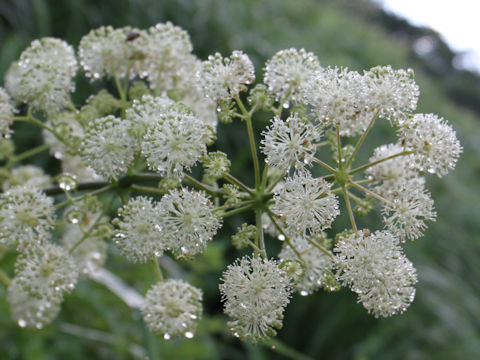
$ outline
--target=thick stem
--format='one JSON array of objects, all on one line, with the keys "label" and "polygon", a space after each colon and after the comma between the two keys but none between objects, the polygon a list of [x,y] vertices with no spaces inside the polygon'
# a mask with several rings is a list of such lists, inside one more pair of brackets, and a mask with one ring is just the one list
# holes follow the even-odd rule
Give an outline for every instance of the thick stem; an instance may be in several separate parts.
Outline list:
[{"label": "thick stem", "polygon": [[266,252],[265,246],[263,229],[262,222],[262,211],[260,210],[256,210],[255,212],[256,216],[256,220],[257,234],[256,243],[257,247],[261,249],[263,251],[263,255],[261,252],[261,255],[265,258],[267,257]]}]

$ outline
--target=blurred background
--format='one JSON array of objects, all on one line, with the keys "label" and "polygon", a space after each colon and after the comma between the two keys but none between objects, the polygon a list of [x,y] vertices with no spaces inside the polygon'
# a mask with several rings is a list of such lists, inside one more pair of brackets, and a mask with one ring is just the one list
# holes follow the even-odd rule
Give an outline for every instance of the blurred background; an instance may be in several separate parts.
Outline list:
[{"label": "blurred background", "polygon": [[[184,277],[194,285],[201,287],[205,293],[204,317],[193,340],[181,339],[166,341],[148,332],[141,320],[141,316],[103,286],[93,281],[80,281],[76,290],[67,296],[60,315],[51,325],[40,331],[21,329],[12,321],[5,298],[6,288],[0,285],[0,359],[141,359],[148,355],[151,359],[419,359],[478,359],[480,351],[480,77],[477,73],[454,67],[456,55],[437,33],[427,28],[417,27],[380,9],[377,3],[365,0],[173,0],[0,0],[0,74],[2,78],[9,65],[33,39],[46,36],[60,37],[75,46],[90,29],[109,24],[115,27],[130,25],[143,28],[168,20],[188,31],[194,45],[194,53],[203,59],[216,50],[227,56],[234,49],[242,49],[255,63],[260,81],[262,64],[278,50],[291,47],[304,48],[315,53],[323,66],[345,66],[359,71],[378,65],[390,64],[395,68],[413,68],[421,91],[418,112],[435,113],[449,120],[465,149],[456,169],[442,179],[428,178],[438,214],[437,223],[431,223],[423,239],[405,244],[407,255],[417,268],[419,280],[415,301],[405,314],[386,319],[373,319],[356,300],[355,295],[345,289],[337,293],[320,292],[308,297],[294,295],[285,315],[284,327],[272,344],[254,346],[236,341],[228,332],[219,300],[218,277],[237,254],[230,249],[228,235],[247,218],[233,218],[209,246],[209,250],[193,262],[177,263],[165,258],[163,264],[172,277]],[[251,181],[247,138],[242,124],[219,125],[218,148],[232,155],[233,173],[246,181]],[[148,266],[128,264],[111,245],[107,268],[143,295],[151,285],[153,277]],[[80,104],[98,85],[90,85],[78,75],[79,86],[74,101]],[[23,131],[14,136],[20,151],[33,142],[39,142],[38,135]],[[393,138],[391,132],[380,129],[372,136],[372,146],[386,142],[385,137]],[[34,159],[54,174],[58,167],[54,160],[40,156]],[[363,221],[363,226],[378,226],[378,214]],[[0,266],[9,269],[15,258],[8,256],[0,261]],[[259,133],[269,119],[258,118],[256,124]],[[269,254],[274,254],[279,245],[273,244]]]}]

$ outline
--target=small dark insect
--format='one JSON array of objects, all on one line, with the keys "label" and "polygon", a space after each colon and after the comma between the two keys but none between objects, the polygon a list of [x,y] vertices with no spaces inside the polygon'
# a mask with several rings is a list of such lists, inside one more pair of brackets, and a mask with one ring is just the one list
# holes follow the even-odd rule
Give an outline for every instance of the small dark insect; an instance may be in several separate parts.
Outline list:
[{"label": "small dark insect", "polygon": [[129,42],[133,41],[139,37],[140,37],[140,33],[136,32],[131,32],[126,35],[126,41]]},{"label": "small dark insect", "polygon": [[404,146],[405,146],[406,142],[406,138],[404,137],[402,137],[401,140],[401,145]]}]

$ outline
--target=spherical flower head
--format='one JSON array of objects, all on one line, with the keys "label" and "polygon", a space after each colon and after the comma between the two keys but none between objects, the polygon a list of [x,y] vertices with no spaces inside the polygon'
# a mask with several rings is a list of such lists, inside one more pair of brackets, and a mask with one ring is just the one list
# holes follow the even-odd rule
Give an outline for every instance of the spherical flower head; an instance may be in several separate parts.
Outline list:
[{"label": "spherical flower head", "polygon": [[181,104],[175,104],[166,111],[162,113],[158,114],[158,120],[150,126],[143,139],[142,146],[142,154],[146,157],[148,165],[152,170],[168,177],[172,177],[183,178],[183,170],[189,170],[206,152],[206,143],[210,135],[210,131],[208,127],[186,107]]},{"label": "spherical flower head", "polygon": [[46,325],[53,321],[60,311],[61,298],[57,298],[35,297],[25,291],[23,287],[14,278],[8,289],[7,299],[9,303],[11,312],[13,317],[19,326],[23,328],[25,327],[41,329]]},{"label": "spherical flower head", "polygon": [[163,252],[167,247],[165,240],[165,231],[157,209],[151,199],[144,197],[137,197],[132,199],[117,211],[119,216],[114,222],[117,227],[115,234],[115,244],[120,248],[122,255],[126,256],[129,261],[144,263],[147,261],[162,256]]},{"label": "spherical flower head", "polygon": [[0,87],[0,141],[5,138],[9,138],[12,131],[10,128],[13,122],[14,112],[15,114],[15,109],[12,104],[10,97],[6,91],[6,90]]},{"label": "spherical flower head", "polygon": [[450,169],[455,168],[456,163],[460,155],[463,150],[452,127],[442,118],[434,114],[415,114],[411,120],[407,122],[401,132],[405,143],[406,150],[415,151],[415,166],[421,171],[425,171],[436,174],[439,177],[446,175]]},{"label": "spherical flower head", "polygon": [[304,99],[307,91],[307,86],[308,80],[321,70],[321,67],[317,57],[313,53],[305,51],[303,48],[299,50],[292,48],[279,51],[270,59],[266,63],[264,70],[264,83],[268,86],[268,90],[272,93],[277,101],[283,101],[284,105],[288,107],[289,102],[300,103],[305,103]]},{"label": "spherical flower head", "polygon": [[[295,237],[291,239],[291,244],[295,249],[294,251],[291,246],[287,244],[285,244],[278,256],[281,260],[281,264],[287,261],[299,261],[303,266],[303,273],[299,280],[294,285],[294,290],[299,292],[303,296],[309,295],[323,286],[323,280],[325,272],[332,269],[333,265],[332,258],[327,255],[309,242],[303,237]],[[297,257],[300,253],[301,258]]]},{"label": "spherical flower head", "polygon": [[408,117],[417,107],[419,92],[419,88],[414,79],[414,73],[412,69],[402,70],[393,70],[391,66],[377,66],[364,73],[366,84],[368,88],[367,97],[369,101],[368,106],[373,113],[379,111],[379,116],[388,119],[392,125],[401,124],[406,121]]},{"label": "spherical flower head", "polygon": [[[366,169],[366,174],[375,181],[382,190],[383,191],[388,191],[396,189],[399,183],[418,177],[419,175],[412,163],[413,155],[401,155],[379,163]],[[388,144],[376,147],[373,154],[368,161],[372,163],[404,152],[404,148],[399,144]]]},{"label": "spherical flower head", "polygon": [[136,71],[132,71],[135,60],[143,54],[138,46],[139,39],[146,36],[144,31],[129,27],[125,27],[116,29],[110,26],[103,26],[91,31],[81,39],[78,51],[78,56],[82,67],[87,77],[93,81],[105,76],[110,77],[124,78],[128,76],[133,77]]},{"label": "spherical flower head", "polygon": [[248,339],[254,342],[265,340],[276,335],[276,329],[281,329],[284,309],[289,302],[291,288],[288,277],[275,260],[263,259],[257,256],[249,257],[245,256],[228,266],[221,279],[223,283],[219,285],[225,312],[234,320],[228,323],[234,335],[242,339]]},{"label": "spherical flower head", "polygon": [[218,53],[209,56],[208,60],[204,61],[200,70],[197,75],[199,85],[202,89],[207,97],[213,100],[227,101],[238,95],[238,93],[247,89],[245,85],[250,84],[255,81],[255,73],[253,64],[247,55],[240,51],[234,50],[230,58],[226,57],[224,58]]},{"label": "spherical flower head", "polygon": [[[174,25],[170,22],[156,24],[156,25],[149,28],[145,36],[140,38],[138,42],[143,54],[143,58],[138,62],[138,72],[140,76],[148,79],[151,88],[156,90],[157,93],[163,94],[177,86],[177,79],[183,77],[188,70],[188,66],[190,61],[192,46],[188,33],[180,27]],[[189,76],[192,77],[194,73]]]},{"label": "spherical flower head", "polygon": [[417,239],[423,235],[423,231],[427,228],[425,221],[435,221],[436,213],[434,210],[434,203],[429,193],[425,188],[423,179],[414,178],[398,184],[396,189],[393,189],[387,193],[383,194],[390,202],[384,203],[382,211],[386,228],[396,237],[403,241],[406,239],[413,240]]},{"label": "spherical flower head", "polygon": [[159,216],[162,220],[164,236],[164,240],[177,257],[181,258],[193,256],[203,251],[206,247],[207,241],[211,240],[221,226],[221,219],[215,215],[213,204],[203,192],[183,188],[172,190],[163,197],[157,206]]},{"label": "spherical flower head", "polygon": [[23,290],[33,297],[56,300],[62,299],[64,294],[74,289],[78,276],[78,270],[75,262],[65,249],[60,246],[49,243],[35,246],[20,254],[15,265],[15,270],[16,280]]},{"label": "spherical flower head", "polygon": [[404,255],[397,239],[390,233],[385,231],[378,231],[368,236],[362,232],[354,233],[341,239],[337,244],[334,250],[336,254],[336,267],[342,271],[338,278],[358,295],[358,301],[362,303],[365,308],[376,317],[387,317],[399,313],[403,313],[414,299],[415,293],[414,285],[417,281],[416,272],[412,264]]},{"label": "spherical flower head", "polygon": [[2,185],[5,192],[13,187],[20,186],[24,186],[30,188],[41,188],[46,187],[51,184],[51,180],[50,176],[44,173],[43,169],[32,165],[26,165],[17,167],[11,170],[9,177]]},{"label": "spherical flower head", "polygon": [[357,71],[350,71],[346,68],[338,68],[336,67],[323,69],[310,78],[308,84],[309,91],[306,96],[308,103],[312,105],[313,116],[322,124],[334,127],[339,126],[340,136],[354,136],[363,133],[367,127],[373,115],[365,109],[366,103],[366,90],[363,78]]},{"label": "spherical flower head", "polygon": [[[102,268],[106,260],[107,252],[107,245],[100,235],[94,234],[84,237],[85,233],[78,224],[68,224],[60,241],[65,249],[69,250],[76,246],[71,254],[81,274],[89,276],[94,274],[101,268]],[[75,246],[82,239],[81,245]],[[95,215],[100,216],[100,213]]]},{"label": "spherical flower head", "polygon": [[80,148],[80,155],[85,163],[94,169],[96,173],[105,178],[116,180],[120,176],[126,173],[128,169],[134,160],[135,154],[135,142],[133,137],[129,132],[129,122],[110,115],[89,123],[86,129],[86,133]]},{"label": "spherical flower head", "polygon": [[176,336],[184,336],[191,339],[194,335],[198,320],[202,317],[202,291],[182,280],[169,279],[169,280],[155,284],[147,293],[142,308],[143,317],[150,330],[157,334],[162,335],[166,340]]},{"label": "spherical flower head", "polygon": [[15,74],[18,78],[17,82],[18,86],[14,92],[18,100],[25,102],[33,109],[43,111],[48,114],[54,113],[59,111],[67,105],[70,100],[70,93],[74,91],[74,85],[73,78],[77,71],[77,63],[73,48],[65,42],[61,40],[53,38],[43,38],[39,40],[34,40],[26,50],[21,54]]},{"label": "spherical flower head", "polygon": [[284,121],[277,116],[271,122],[271,126],[261,134],[265,138],[261,141],[262,145],[262,151],[266,156],[265,162],[272,167],[278,168],[284,171],[288,171],[293,166],[297,169],[301,169],[311,163],[316,151],[316,146],[321,137],[321,131],[316,128],[306,120],[300,117],[295,113],[289,117]]},{"label": "spherical flower head", "polygon": [[126,114],[126,118],[130,123],[130,131],[137,140],[139,150],[141,147],[141,142],[143,141],[143,137],[146,133],[148,128],[154,124],[162,121],[161,114],[166,113],[167,111],[175,102],[166,96],[153,97],[152,95],[145,95],[139,100],[135,99],[131,108],[127,109]]},{"label": "spherical flower head", "polygon": [[65,139],[68,145],[59,140],[56,136],[49,131],[43,129],[43,138],[45,143],[50,145],[49,151],[56,159],[60,159],[68,153],[74,154],[78,152],[78,148],[80,147],[81,141],[84,136],[84,130],[81,124],[77,121],[76,114],[72,112],[62,112],[50,116],[46,124],[53,129]]},{"label": "spherical flower head", "polygon": [[4,193],[0,197],[0,241],[10,247],[15,246],[20,251],[33,244],[38,244],[45,240],[49,231],[53,228],[55,220],[55,210],[52,199],[48,197],[34,187],[26,186],[17,186]]},{"label": "spherical flower head", "polygon": [[286,180],[284,185],[274,197],[274,202],[272,209],[275,213],[283,218],[286,224],[288,233],[302,235],[306,233],[317,233],[330,226],[333,221],[340,212],[336,196],[331,192],[329,183],[319,178],[313,178],[309,172],[301,172],[294,175]]}]

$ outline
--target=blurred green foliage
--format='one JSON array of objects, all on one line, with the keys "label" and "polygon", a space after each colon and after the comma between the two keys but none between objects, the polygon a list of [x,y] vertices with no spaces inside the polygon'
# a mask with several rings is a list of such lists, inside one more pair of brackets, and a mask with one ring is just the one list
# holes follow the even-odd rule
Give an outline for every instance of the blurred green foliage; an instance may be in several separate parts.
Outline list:
[{"label": "blurred green foliage", "polygon": [[[139,315],[101,285],[91,281],[81,281],[75,291],[66,299],[60,317],[50,326],[41,331],[21,329],[12,323],[5,298],[6,288],[0,285],[0,359],[140,359],[147,355],[154,359],[278,359],[282,357],[328,359],[476,359],[480,353],[480,193],[478,185],[480,177],[480,79],[478,75],[456,69],[451,65],[455,54],[430,30],[416,28],[381,11],[369,1],[271,0],[182,0],[169,1],[145,0],[1,0],[0,5],[0,75],[4,74],[9,65],[34,38],[45,36],[61,37],[76,46],[83,35],[93,28],[103,25],[144,27],[169,20],[186,29],[191,35],[196,54],[202,58],[215,51],[227,54],[233,49],[241,49],[252,57],[260,77],[262,63],[278,50],[289,47],[304,48],[317,54],[323,65],[345,66],[359,70],[382,64],[390,64],[396,68],[414,67],[421,90],[418,112],[433,112],[450,120],[465,148],[456,170],[440,181],[432,178],[429,185],[436,203],[438,221],[431,225],[424,238],[406,245],[408,255],[417,268],[419,277],[416,300],[404,315],[378,320],[370,316],[347,290],[332,294],[321,292],[309,297],[294,296],[286,312],[284,328],[276,340],[267,346],[253,346],[239,343],[227,332],[219,301],[218,278],[234,254],[228,245],[228,236],[246,219],[237,217],[227,224],[206,253],[191,263],[176,264],[168,259],[163,265],[172,276],[187,276],[187,280],[205,290],[205,313],[194,340],[163,340],[147,331]],[[219,125],[218,148],[232,156],[233,173],[248,182],[253,178],[248,170],[250,159],[243,124]],[[144,294],[152,282],[151,269],[146,265],[132,265],[123,260],[112,245],[107,269]],[[412,45],[423,36],[432,36],[437,45],[429,54],[420,56],[412,50]],[[20,149],[38,140],[32,132],[19,131]],[[93,86],[81,79],[75,101],[81,102]],[[385,129],[379,129],[369,137],[372,147],[391,134]],[[378,218],[372,217],[359,226],[378,228]],[[8,256],[0,262],[2,268],[10,268],[15,258]],[[268,119],[257,119],[257,131],[265,126]],[[55,167],[54,161],[38,157],[38,161]],[[276,243],[269,248],[271,254],[279,248]]]}]

